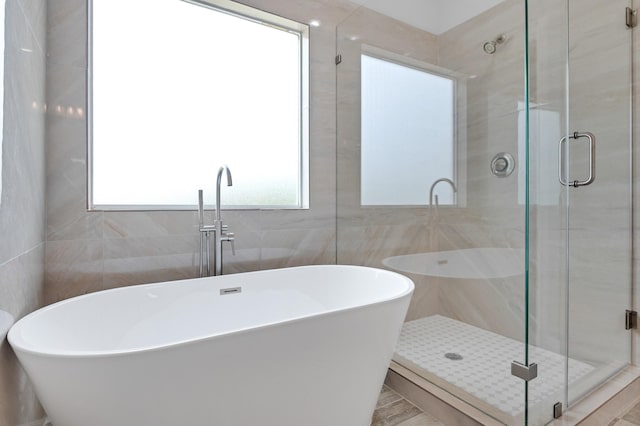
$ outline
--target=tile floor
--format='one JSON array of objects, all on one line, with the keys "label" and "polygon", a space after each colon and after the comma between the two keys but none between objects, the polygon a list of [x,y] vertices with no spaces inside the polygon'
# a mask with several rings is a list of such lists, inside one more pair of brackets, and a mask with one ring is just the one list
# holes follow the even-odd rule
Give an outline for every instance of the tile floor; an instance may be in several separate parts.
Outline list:
[{"label": "tile floor", "polygon": [[618,418],[614,419],[608,426],[640,426],[640,403],[636,404],[630,411],[623,415]]},{"label": "tile floor", "polygon": [[[372,420],[371,426],[445,426],[444,423],[431,415],[420,410],[400,395],[385,385],[384,385],[381,392]],[[626,413],[622,414],[611,422],[606,426],[640,426],[640,401],[631,410]]]},{"label": "tile floor", "polygon": [[[385,385],[382,390],[372,420],[371,426],[444,426],[444,423],[427,413],[423,412],[398,394]],[[622,424],[618,426],[626,426]]]}]

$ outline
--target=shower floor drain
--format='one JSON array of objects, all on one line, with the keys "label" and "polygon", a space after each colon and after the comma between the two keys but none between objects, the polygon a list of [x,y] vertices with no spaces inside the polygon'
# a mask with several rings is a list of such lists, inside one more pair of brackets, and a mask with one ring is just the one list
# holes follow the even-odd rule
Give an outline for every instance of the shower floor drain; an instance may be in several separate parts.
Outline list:
[{"label": "shower floor drain", "polygon": [[457,361],[464,359],[463,358],[463,356],[459,354],[455,353],[447,353],[443,356],[446,356],[444,357],[450,360]]}]

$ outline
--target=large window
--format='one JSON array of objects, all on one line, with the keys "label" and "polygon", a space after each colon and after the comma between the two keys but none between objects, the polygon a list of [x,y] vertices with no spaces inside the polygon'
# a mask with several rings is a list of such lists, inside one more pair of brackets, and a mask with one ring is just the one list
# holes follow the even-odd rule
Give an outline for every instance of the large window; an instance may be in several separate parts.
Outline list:
[{"label": "large window", "polygon": [[[434,182],[442,177],[456,181],[456,136],[455,131],[456,107],[456,80],[441,73],[437,73],[416,63],[409,64],[363,53],[361,62],[361,205],[366,206],[402,205],[416,206],[429,204],[429,189]],[[450,190],[439,196],[439,205],[456,204],[455,194]]]},{"label": "large window", "polygon": [[226,0],[191,2],[176,0],[93,0],[91,9],[90,120],[89,138],[90,148],[90,209],[189,209],[197,204],[197,189],[205,190],[205,204],[214,205],[216,172],[220,166],[227,165],[233,174],[233,187],[225,187],[221,201],[226,208],[305,208],[308,203],[308,96],[308,26],[297,23]]}]

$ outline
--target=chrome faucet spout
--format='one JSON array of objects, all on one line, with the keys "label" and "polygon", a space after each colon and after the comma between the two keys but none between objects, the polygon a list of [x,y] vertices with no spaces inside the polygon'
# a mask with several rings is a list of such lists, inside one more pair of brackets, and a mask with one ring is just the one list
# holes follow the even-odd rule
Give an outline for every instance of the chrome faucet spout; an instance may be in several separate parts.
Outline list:
[{"label": "chrome faucet spout", "polygon": [[457,188],[455,184],[451,179],[445,178],[440,178],[433,183],[430,188],[429,195],[429,206],[433,206],[433,194],[434,190],[438,183],[442,182],[446,182],[447,183],[452,187],[453,193],[457,193]]},{"label": "chrome faucet spout", "polygon": [[223,171],[226,171],[227,182],[227,186],[232,186],[232,176],[229,168],[226,165],[219,168],[217,175],[216,188],[216,216],[214,221],[215,233],[215,248],[214,271],[214,275],[222,275],[223,271],[223,258],[222,254],[223,250],[223,242],[231,242],[233,254],[235,254],[234,238],[234,234],[228,231],[228,228],[223,223],[221,217],[221,183]]},{"label": "chrome faucet spout", "polygon": [[216,198],[215,215],[215,219],[220,222],[221,218],[221,206],[220,208],[221,200],[221,186],[222,174],[226,169],[227,182],[227,186],[232,186],[232,176],[229,168],[225,164],[225,166],[219,168],[217,175],[216,190]]}]

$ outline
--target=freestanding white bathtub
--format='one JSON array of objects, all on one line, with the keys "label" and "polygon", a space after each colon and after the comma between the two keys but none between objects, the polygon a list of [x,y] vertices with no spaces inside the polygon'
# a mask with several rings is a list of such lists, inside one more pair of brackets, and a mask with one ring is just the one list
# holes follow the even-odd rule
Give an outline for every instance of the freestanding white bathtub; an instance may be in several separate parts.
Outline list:
[{"label": "freestanding white bathtub", "polygon": [[53,426],[202,426],[316,426],[368,426],[414,288],[410,279],[396,273],[364,267],[331,265],[299,267],[145,285],[105,291],[66,300],[32,313],[16,323],[9,332],[9,341],[32,381]]}]

